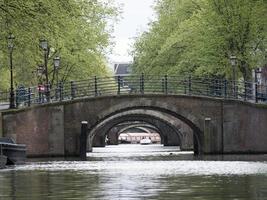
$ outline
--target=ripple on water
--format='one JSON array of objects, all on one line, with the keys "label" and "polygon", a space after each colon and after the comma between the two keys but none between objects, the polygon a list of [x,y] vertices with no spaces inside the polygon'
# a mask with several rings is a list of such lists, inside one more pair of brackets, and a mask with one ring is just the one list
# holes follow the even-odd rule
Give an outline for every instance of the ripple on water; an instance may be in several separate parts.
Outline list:
[{"label": "ripple on water", "polygon": [[[0,171],[0,182],[5,182],[5,184],[0,184],[0,199],[10,200],[13,199],[23,200],[72,199],[92,200],[105,199],[121,199],[125,200],[134,199],[160,199],[169,200],[178,199],[189,200],[196,199],[215,200],[236,199],[248,200],[255,199],[264,200],[267,195],[266,191],[267,185],[267,163],[264,161],[259,162],[251,161],[228,161],[224,160],[220,161],[218,157],[205,157],[206,160],[197,160],[192,156],[192,152],[181,152],[176,148],[172,147],[152,146],[144,147],[139,145],[127,146],[122,146],[94,149],[94,153],[90,153],[90,160],[82,162],[76,161],[33,161],[29,162],[25,165],[11,167]],[[255,159],[254,155],[253,158],[244,158],[250,160]],[[237,157],[230,158],[236,160]]]},{"label": "ripple on water", "polygon": [[70,171],[79,171],[83,173],[93,173],[112,174],[116,173],[118,174],[122,173],[126,174],[145,175],[238,175],[261,174],[267,174],[267,163],[259,162],[228,161],[104,161],[87,161],[83,162],[75,161],[57,161],[53,162],[43,162],[31,163],[24,165],[17,166],[13,168],[9,168],[1,171],[3,172],[12,170],[21,171],[43,170],[56,171],[72,170]]}]

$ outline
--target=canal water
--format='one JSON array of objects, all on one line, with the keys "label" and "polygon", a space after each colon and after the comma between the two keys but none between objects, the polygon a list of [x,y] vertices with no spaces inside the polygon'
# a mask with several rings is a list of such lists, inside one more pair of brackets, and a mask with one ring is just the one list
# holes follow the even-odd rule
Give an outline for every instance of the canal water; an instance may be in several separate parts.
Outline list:
[{"label": "canal water", "polygon": [[237,156],[216,156],[194,157],[191,152],[180,152],[177,147],[164,147],[160,145],[120,145],[118,146],[109,146],[105,148],[94,148],[94,153],[88,154],[88,161],[82,162],[71,160],[64,160],[56,159],[52,161],[43,159],[29,160],[25,165],[10,167],[0,171],[0,200],[19,200],[23,199],[27,200],[72,199],[82,200],[93,199],[120,200],[137,199],[156,199],[166,200],[171,199],[180,200],[190,200],[194,199],[205,200],[267,200],[267,155]]}]

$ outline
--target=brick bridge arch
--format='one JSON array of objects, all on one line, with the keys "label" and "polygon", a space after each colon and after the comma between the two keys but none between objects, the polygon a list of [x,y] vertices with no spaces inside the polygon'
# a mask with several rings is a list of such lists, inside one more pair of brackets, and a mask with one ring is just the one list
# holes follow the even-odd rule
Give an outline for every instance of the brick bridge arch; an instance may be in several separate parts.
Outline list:
[{"label": "brick bridge arch", "polygon": [[151,123],[151,125],[143,123],[143,124],[128,125],[120,130],[118,133],[120,134],[130,130],[133,129],[138,129],[139,131],[143,131],[145,133],[151,133],[151,131],[155,131],[155,133],[159,132],[159,129],[154,126]]},{"label": "brick bridge arch", "polygon": [[[88,140],[88,144],[89,144],[93,143],[93,147],[95,143],[95,140],[100,140],[101,145],[105,142],[105,136],[109,133],[112,128],[124,122],[138,121],[141,120],[146,123],[153,125],[157,129],[162,141],[165,145],[172,146],[176,143],[175,147],[181,143],[181,135],[179,131],[175,125],[166,120],[171,118],[166,117],[163,119],[157,116],[149,115],[148,114],[136,113],[135,111],[131,111],[131,114],[124,112],[111,118],[106,119],[104,124],[98,126],[93,130],[89,131],[91,132],[90,136],[92,137],[90,142],[89,137]],[[176,141],[167,141],[171,139]],[[102,147],[105,146],[103,144]],[[170,136],[171,133],[171,138]]]},{"label": "brick bridge arch", "polygon": [[[133,109],[141,108],[145,112],[147,108],[175,117],[189,125],[195,131],[199,133],[201,140],[203,153],[267,153],[267,136],[266,132],[267,126],[265,122],[267,121],[267,106],[234,100],[220,99],[196,96],[148,94],[140,95],[131,94],[133,95],[106,96],[85,98],[36,106],[17,110],[2,111],[0,117],[0,133],[2,136],[11,137],[19,143],[23,143],[27,145],[27,154],[31,156],[75,156],[79,155],[79,139],[81,131],[81,121],[88,121],[89,128],[91,130],[104,120],[117,113]],[[205,118],[210,118],[209,123],[205,123]]]},{"label": "brick bridge arch", "polygon": [[[105,137],[110,130],[114,127],[124,122],[133,121],[139,121],[141,120],[145,122],[150,123],[155,126],[162,131],[160,131],[160,135],[163,140],[167,140],[168,133],[164,133],[164,129],[162,125],[166,126],[165,131],[172,131],[176,135],[171,138],[179,141],[173,141],[179,144],[182,140],[181,134],[179,131],[179,127],[183,122],[174,115],[174,113],[170,114],[172,111],[160,109],[160,112],[157,108],[151,107],[134,107],[132,108],[124,109],[111,114],[107,116],[102,119],[96,124],[90,127],[89,133],[90,137],[88,139],[88,143],[91,147],[93,142],[96,138],[103,138],[100,140],[104,141]],[[202,149],[203,133],[197,128],[199,127],[194,127],[194,132],[196,142],[194,148],[196,154],[201,153]],[[159,127],[157,121],[162,122]]]},{"label": "brick bridge arch", "polygon": [[[147,129],[152,130],[157,133],[158,133],[161,139],[161,144],[164,144],[164,146],[179,146],[183,150],[187,150],[192,149],[192,136],[191,132],[186,134],[186,138],[184,133],[189,131],[184,127],[178,126],[178,127],[170,125],[169,121],[163,121],[159,119],[154,118],[150,116],[142,116],[140,121],[135,121],[131,119],[125,123],[122,123],[117,125],[108,131],[107,136],[109,139],[109,144],[114,145],[120,144],[119,143],[118,138],[120,134],[121,133],[129,129],[134,128],[143,128]],[[97,146],[101,147],[105,146],[105,142],[103,137],[102,139],[95,137],[93,143],[93,147]],[[98,139],[98,142],[94,141]],[[182,129],[183,133],[181,131]]]}]

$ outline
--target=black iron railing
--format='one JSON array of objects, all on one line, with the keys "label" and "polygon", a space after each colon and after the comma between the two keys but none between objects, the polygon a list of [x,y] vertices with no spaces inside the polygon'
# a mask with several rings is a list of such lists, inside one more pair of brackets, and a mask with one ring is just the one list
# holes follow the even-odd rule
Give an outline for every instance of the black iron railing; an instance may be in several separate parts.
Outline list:
[{"label": "black iron railing", "polygon": [[8,91],[0,91],[0,103],[3,104],[9,104],[10,92]]},{"label": "black iron railing", "polygon": [[[50,86],[42,86],[17,89],[15,93],[16,98],[16,107],[30,106],[34,104],[41,104],[54,102],[65,101],[81,98],[114,95],[137,94],[175,94],[180,95],[203,96],[227,99],[233,99],[252,102],[256,103],[261,102],[267,102],[267,89],[266,85],[260,85],[256,83],[240,81],[231,81],[223,79],[218,79],[204,78],[189,76],[161,76],[145,75],[140,75],[121,76],[103,77],[95,77],[85,80],[73,81],[65,83],[60,83],[54,88],[50,88]],[[0,102],[8,101],[9,97],[9,92],[4,93],[0,93]]]}]

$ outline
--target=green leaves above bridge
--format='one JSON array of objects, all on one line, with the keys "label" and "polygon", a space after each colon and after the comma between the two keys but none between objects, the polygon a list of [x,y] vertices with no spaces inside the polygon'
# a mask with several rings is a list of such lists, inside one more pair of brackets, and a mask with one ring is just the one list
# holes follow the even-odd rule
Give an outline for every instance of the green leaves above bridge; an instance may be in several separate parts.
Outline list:
[{"label": "green leaves above bridge", "polygon": [[37,66],[43,64],[43,53],[39,46],[39,39],[46,39],[51,47],[49,59],[49,76],[52,76],[53,62],[53,57],[60,54],[62,67],[59,72],[59,76],[60,80],[81,79],[93,74],[102,75],[107,73],[104,56],[107,48],[110,43],[110,37],[111,27],[107,26],[112,23],[116,18],[117,12],[112,2],[113,1],[79,0],[0,0],[0,89],[5,89],[9,88],[9,74],[7,42],[7,37],[10,32],[15,36],[15,47],[13,57],[15,70],[15,81],[17,84],[22,83],[30,85],[37,85]]},{"label": "green leaves above bridge", "polygon": [[257,0],[254,1],[248,0],[167,0],[159,0],[154,8],[157,16],[155,21],[150,23],[150,27],[148,31],[140,35],[136,40],[133,53],[134,58],[134,71],[137,73],[167,74],[171,75],[192,73],[198,75],[232,78],[232,68],[229,61],[230,55],[235,55],[238,60],[238,76],[243,78],[248,81],[252,75],[251,70],[256,67],[263,67],[267,63],[266,59],[267,39],[267,1]]}]

